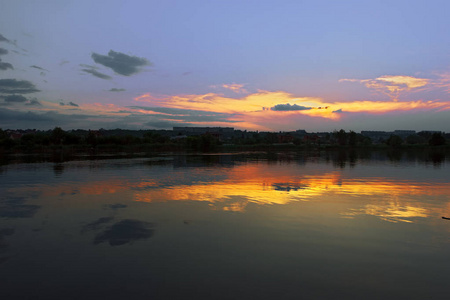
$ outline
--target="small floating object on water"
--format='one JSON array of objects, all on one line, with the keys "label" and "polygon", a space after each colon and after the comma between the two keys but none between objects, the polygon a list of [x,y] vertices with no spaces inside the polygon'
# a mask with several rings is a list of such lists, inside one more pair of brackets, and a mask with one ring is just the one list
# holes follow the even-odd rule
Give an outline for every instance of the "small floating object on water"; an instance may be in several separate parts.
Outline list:
[{"label": "small floating object on water", "polygon": [[450,220],[450,218],[446,217],[442,217],[442,219]]}]

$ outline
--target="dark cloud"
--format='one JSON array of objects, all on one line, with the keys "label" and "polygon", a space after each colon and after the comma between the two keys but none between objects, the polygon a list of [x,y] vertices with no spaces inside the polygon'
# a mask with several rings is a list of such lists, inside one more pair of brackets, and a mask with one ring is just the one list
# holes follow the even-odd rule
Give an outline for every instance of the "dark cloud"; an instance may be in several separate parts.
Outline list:
[{"label": "dark cloud", "polygon": [[1,58],[0,60],[0,70],[14,69],[12,65],[12,64],[4,62],[1,61]]},{"label": "dark cloud", "polygon": [[15,111],[8,109],[4,109],[0,108],[0,121],[3,125],[7,122],[9,124],[13,123],[12,124],[23,121],[37,122],[48,121],[54,121],[54,120],[51,116],[51,114],[37,114],[29,111],[27,112],[23,112]]},{"label": "dark cloud", "polygon": [[[25,129],[29,128],[44,129],[52,129],[56,126],[61,127],[86,128],[99,128],[104,127],[105,124],[103,116],[99,116],[100,121],[93,120],[93,116],[78,114],[63,114],[52,111],[43,113],[28,111],[19,111],[0,107],[0,128],[20,128]],[[116,123],[113,127],[114,128],[118,128]],[[87,119],[91,119],[88,124]],[[125,124],[119,124],[122,126]]]},{"label": "dark cloud", "polygon": [[126,89],[121,88],[117,89],[119,88],[112,88],[108,91],[113,92],[119,92],[126,91]]},{"label": "dark cloud", "polygon": [[8,109],[0,108],[0,123],[2,126],[6,124],[16,124],[19,122],[27,122],[27,121],[31,123],[37,122],[48,121],[53,121],[53,119],[46,116],[30,112],[21,112]]},{"label": "dark cloud", "polygon": [[68,63],[70,62],[66,60],[62,60],[59,64],[61,66]]},{"label": "dark cloud", "polygon": [[94,69],[83,69],[81,70],[87,73],[91,74],[96,77],[103,79],[109,80],[113,78],[110,76],[99,72]]},{"label": "dark cloud", "polygon": [[39,91],[35,86],[34,84],[29,81],[24,80],[8,79],[0,79],[0,93],[7,94],[25,94],[39,92]]},{"label": "dark cloud", "polygon": [[123,53],[117,52],[110,50],[108,55],[102,55],[94,52],[91,56],[93,60],[97,63],[112,69],[116,73],[125,76],[129,76],[137,73],[140,71],[140,67],[147,65],[150,65],[150,63],[147,59],[134,56],[130,56]]},{"label": "dark cloud", "polygon": [[35,99],[31,99],[30,102],[29,102],[24,105],[31,106],[40,106],[42,105],[39,101]]},{"label": "dark cloud", "polygon": [[41,67],[34,65],[33,65],[29,67],[37,69],[44,71],[48,71],[47,72],[49,71]]},{"label": "dark cloud", "polygon": [[151,122],[147,122],[143,125],[145,125],[151,128],[160,129],[169,129],[173,127],[181,126],[182,127],[186,126],[190,126],[193,124],[187,123],[176,122],[162,121],[149,121]]},{"label": "dark cloud", "polygon": [[5,102],[14,103],[23,103],[28,101],[29,100],[25,97],[21,95],[7,95],[9,96],[5,96],[4,99]]},{"label": "dark cloud", "polygon": [[0,34],[0,42],[4,42],[11,43],[11,41],[3,36],[3,35]]},{"label": "dark cloud", "polygon": [[[0,70],[14,69],[12,65],[12,64],[6,62],[2,62],[1,58],[0,60]],[[8,54],[8,50],[3,48],[0,48],[0,55],[4,55]]]},{"label": "dark cloud", "polygon": [[67,106],[79,107],[79,105],[73,102],[65,103],[61,100],[60,99],[59,105],[62,106],[69,105]]},{"label": "dark cloud", "polygon": [[342,109],[338,109],[338,110],[333,111],[333,113],[343,113],[343,110]]},{"label": "dark cloud", "polygon": [[100,69],[97,67],[92,65],[84,64],[80,64],[78,65],[84,68],[93,69]]},{"label": "dark cloud", "polygon": [[[164,115],[158,114],[147,114],[144,116],[150,116],[154,118],[162,119],[155,122],[145,123],[149,126],[161,128],[168,127],[179,126],[190,126],[185,124],[181,125],[181,122],[217,122],[226,122],[233,123],[238,121],[231,120],[231,117],[236,116],[233,114],[223,113],[195,110],[183,109],[160,107],[133,106],[128,108],[130,108],[151,111],[158,113],[164,113]],[[166,124],[168,120],[169,124]]]},{"label": "dark cloud", "polygon": [[231,114],[225,113],[211,112],[198,110],[182,109],[178,108],[158,107],[136,106],[129,106],[128,108],[145,110],[150,111],[154,111],[154,112],[170,114],[176,115],[195,116],[207,116],[222,117],[226,117],[231,116]]},{"label": "dark cloud", "polygon": [[296,104],[291,105],[291,104],[287,103],[289,104],[278,104],[271,108],[271,110],[276,111],[297,111],[308,110],[313,109],[310,107],[300,106]]}]

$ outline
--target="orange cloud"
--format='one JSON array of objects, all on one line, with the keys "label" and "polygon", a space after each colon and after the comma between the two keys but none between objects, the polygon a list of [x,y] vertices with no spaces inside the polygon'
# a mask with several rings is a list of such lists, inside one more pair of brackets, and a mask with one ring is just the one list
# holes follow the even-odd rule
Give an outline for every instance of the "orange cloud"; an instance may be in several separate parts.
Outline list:
[{"label": "orange cloud", "polygon": [[236,93],[247,93],[247,91],[248,90],[244,89],[245,84],[239,84],[233,83],[231,84],[213,85],[210,87],[215,88],[222,88],[230,90]]},{"label": "orange cloud", "polygon": [[[274,92],[261,91],[239,98],[233,98],[218,94],[212,93],[201,95],[178,95],[161,98],[155,98],[148,94],[140,95],[134,100],[148,102],[153,105],[171,108],[205,111],[220,113],[226,113],[233,116],[228,119],[243,128],[265,130],[266,128],[263,124],[267,124],[271,121],[277,120],[278,123],[285,121],[292,121],[292,119],[301,115],[323,118],[333,120],[339,120],[342,116],[341,112],[352,113],[363,113],[376,114],[399,111],[408,111],[420,109],[450,109],[450,103],[433,101],[365,101],[343,102],[327,102],[320,98],[310,97],[296,97],[286,92],[280,91]],[[421,87],[426,81],[407,79],[398,77],[392,78],[383,78],[390,81],[404,84],[409,88]],[[301,109],[274,110],[273,107],[281,105],[290,108],[297,107]]]},{"label": "orange cloud", "polygon": [[[433,79],[427,79],[408,76],[383,76],[373,79],[341,79],[340,82],[358,82],[373,90],[383,92],[395,101],[370,101],[366,100],[334,102],[318,97],[299,97],[284,91],[271,91],[259,90],[253,93],[242,95],[237,94],[233,97],[218,93],[166,95],[158,96],[148,93],[143,94],[134,98],[136,102],[146,103],[138,106],[123,106],[112,104],[91,103],[81,104],[76,108],[68,105],[62,106],[57,103],[46,101],[40,101],[42,105],[32,109],[41,113],[52,111],[67,116],[74,114],[86,116],[94,121],[101,123],[126,120],[126,124],[131,124],[138,127],[148,123],[160,123],[167,127],[183,124],[182,126],[220,126],[254,130],[272,131],[276,128],[287,128],[298,127],[301,122],[327,121],[332,122],[360,113],[369,114],[381,114],[395,112],[422,111],[431,110],[450,110],[450,101],[427,101],[423,100],[403,101],[398,100],[400,93],[404,93],[427,89],[444,89],[450,92],[450,73],[444,73]],[[243,84],[232,83],[219,86],[239,93],[244,91]]]},{"label": "orange cloud", "polygon": [[384,94],[388,96],[394,101],[398,101],[399,97],[402,92],[409,91],[413,89],[417,89],[425,86],[430,83],[430,79],[418,78],[410,76],[397,75],[399,76],[385,75],[374,79],[342,79],[338,81],[343,82],[354,82],[363,83],[367,88],[372,89],[380,93]]},{"label": "orange cloud", "polygon": [[438,78],[434,81],[434,86],[439,87],[437,88],[442,88],[447,91],[446,92],[450,93],[450,73],[440,73],[442,74],[438,74]]}]

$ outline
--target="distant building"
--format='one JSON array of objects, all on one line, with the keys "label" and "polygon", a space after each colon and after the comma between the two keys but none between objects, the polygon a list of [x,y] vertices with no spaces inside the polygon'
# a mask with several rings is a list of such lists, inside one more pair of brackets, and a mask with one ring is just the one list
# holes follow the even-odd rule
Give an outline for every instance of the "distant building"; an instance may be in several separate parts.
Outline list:
[{"label": "distant building", "polygon": [[414,130],[394,130],[393,134],[400,136],[401,138],[405,138],[411,135],[415,135],[416,133],[416,131]]},{"label": "distant building", "polygon": [[295,134],[300,135],[302,136],[307,134],[306,130],[300,129],[298,130],[297,131],[296,129]]}]

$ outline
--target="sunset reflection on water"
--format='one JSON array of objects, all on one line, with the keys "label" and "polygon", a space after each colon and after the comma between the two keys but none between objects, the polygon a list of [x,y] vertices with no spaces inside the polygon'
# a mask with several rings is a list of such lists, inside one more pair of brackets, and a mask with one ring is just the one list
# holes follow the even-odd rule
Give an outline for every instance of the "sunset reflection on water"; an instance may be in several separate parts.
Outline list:
[{"label": "sunset reflection on water", "polygon": [[[35,294],[47,299],[65,298],[61,295],[73,295],[72,299],[84,299],[86,285],[92,293],[108,299],[219,299],[223,296],[235,299],[428,299],[445,294],[450,276],[439,271],[448,268],[450,221],[441,218],[450,215],[450,185],[446,161],[437,164],[385,159],[353,159],[349,165],[337,155],[338,160],[328,159],[328,155],[310,157],[283,153],[259,156],[233,155],[194,155],[147,158],[0,165],[0,280],[5,283],[1,293],[9,299],[31,299]],[[117,289],[111,290],[112,283]]]},{"label": "sunset reflection on water", "polygon": [[[285,205],[297,202],[309,201],[317,203],[347,202],[346,211],[334,211],[343,218],[353,218],[359,215],[376,216],[383,220],[393,222],[413,222],[419,218],[425,218],[431,216],[450,215],[450,207],[448,200],[450,189],[448,182],[399,178],[392,176],[371,176],[370,172],[351,173],[340,170],[323,168],[322,164],[302,166],[290,163],[278,163],[254,162],[252,163],[237,163],[232,166],[184,168],[174,168],[169,165],[155,167],[154,172],[149,174],[143,170],[123,176],[119,173],[112,177],[101,179],[95,177],[89,180],[66,181],[60,184],[41,184],[29,185],[25,188],[30,192],[38,192],[44,197],[74,195],[109,195],[116,197],[125,194],[133,201],[151,203],[177,201],[206,202],[211,209],[238,212],[245,212],[249,204],[260,205]],[[427,201],[428,198],[439,198],[443,200],[437,205],[433,202]],[[24,187],[17,188],[11,187],[9,192],[23,191]]]}]

